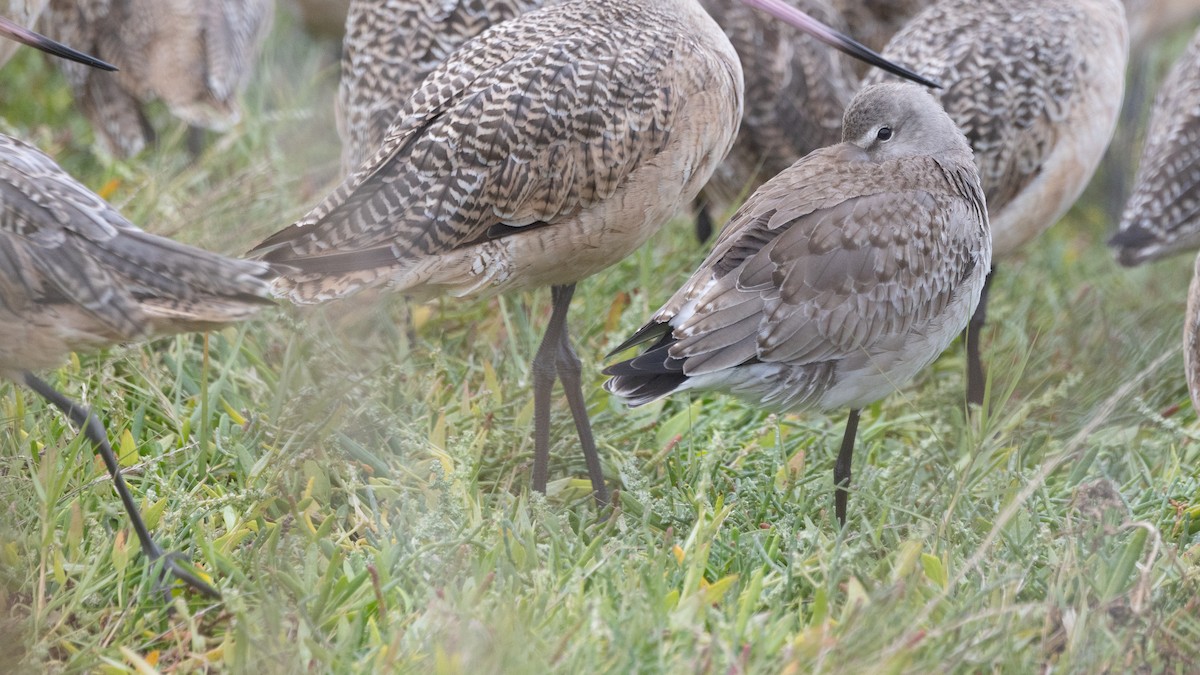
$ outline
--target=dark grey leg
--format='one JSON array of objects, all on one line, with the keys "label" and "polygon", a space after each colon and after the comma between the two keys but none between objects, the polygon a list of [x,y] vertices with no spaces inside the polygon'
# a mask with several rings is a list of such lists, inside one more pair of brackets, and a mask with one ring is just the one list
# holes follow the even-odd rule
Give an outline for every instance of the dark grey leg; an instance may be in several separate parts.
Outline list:
[{"label": "dark grey leg", "polygon": [[574,284],[552,287],[552,315],[532,364],[535,406],[534,415],[535,431],[535,452],[533,472],[533,489],[545,494],[548,479],[550,410],[551,395],[557,375],[557,355],[566,325],[567,310],[574,291]]},{"label": "dark grey leg", "polygon": [[836,460],[834,471],[835,493],[835,514],[840,527],[844,527],[846,522],[848,493],[847,489],[850,485],[852,457],[860,412],[858,409],[852,409],[849,414],[840,450]]},{"label": "dark grey leg", "polygon": [[[179,554],[175,553],[165,554],[153,540],[142,518],[134,500],[120,472],[119,464],[100,421],[90,410],[66,397],[32,374],[25,372],[24,381],[27,386],[63,412],[81,429],[85,437],[91,441],[107,467],[117,492],[131,521],[140,543],[143,553],[152,561],[163,560],[163,574],[170,573],[203,594],[215,599],[220,599],[220,594],[208,584],[178,565],[175,559]],[[170,588],[160,583],[156,587],[163,592],[168,602],[170,601]]]},{"label": "dark grey leg", "polygon": [[968,367],[967,380],[967,399],[969,404],[982,405],[984,398],[986,377],[982,364],[980,345],[980,335],[986,320],[986,308],[990,286],[996,271],[994,266],[985,279],[979,303],[969,322],[965,337]]},{"label": "dark grey leg", "polygon": [[609,494],[606,486],[598,452],[595,443],[581,383],[581,363],[570,342],[569,331],[565,326],[561,333],[557,363],[558,378],[562,381],[565,395],[572,413],[593,488],[593,494],[598,506],[602,508],[609,503]]}]

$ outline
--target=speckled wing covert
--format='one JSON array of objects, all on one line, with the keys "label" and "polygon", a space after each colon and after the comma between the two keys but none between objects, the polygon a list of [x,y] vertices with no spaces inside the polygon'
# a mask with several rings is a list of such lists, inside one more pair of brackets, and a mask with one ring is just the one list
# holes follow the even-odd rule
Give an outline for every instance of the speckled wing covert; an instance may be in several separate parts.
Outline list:
[{"label": "speckled wing covert", "polygon": [[1108,243],[1116,250],[1118,260],[1125,265],[1136,265],[1162,258],[1178,252],[1200,247],[1200,33],[1198,31],[1161,86],[1155,100],[1143,148],[1134,188],[1126,204],[1118,232]]},{"label": "speckled wing covert", "polygon": [[[705,195],[727,204],[733,204],[744,194],[815,149],[840,142],[842,115],[857,89],[858,79],[850,65],[854,60],[811,39],[797,29],[735,0],[702,0],[701,4],[723,29],[739,55],[745,77],[745,111],[735,145],[703,191]],[[791,0],[790,4],[838,31],[848,32],[841,18],[825,0]]]},{"label": "speckled wing covert", "polygon": [[[1053,150],[1068,110],[1065,105],[1087,75],[1077,43],[1084,39],[1075,34],[1075,27],[1086,26],[1081,11],[1067,3],[1048,3],[1032,0],[1004,4],[1038,6],[1038,17],[1022,21],[1020,11],[961,11],[956,2],[940,3],[928,9],[897,33],[883,53],[890,59],[921,64],[922,72],[937,73],[946,90],[938,94],[948,115],[960,125],[974,152],[989,208],[994,215],[1040,174],[1048,154]],[[887,80],[882,74],[869,73],[864,84]],[[1053,16],[1042,16],[1052,9]]]},{"label": "speckled wing covert", "polygon": [[[509,237],[571,217],[611,196],[634,169],[648,165],[667,145],[675,120],[688,105],[685,94],[717,86],[703,78],[728,68],[694,42],[656,5],[632,11],[621,3],[572,2],[536,11],[496,26],[462,47],[451,60],[432,72],[405,105],[379,151],[300,221],[263,241],[256,250],[266,260],[300,269],[276,283],[282,293],[297,302],[322,301],[386,280],[407,291],[396,276],[415,261],[490,240]],[[740,85],[740,77],[729,71],[729,80]],[[730,106],[730,112],[740,115],[740,106]]]},{"label": "speckled wing covert", "polygon": [[[0,316],[5,323],[21,322],[41,314],[39,321],[66,335],[77,334],[80,343],[127,341],[154,333],[203,329],[249,317],[268,303],[271,271],[264,263],[227,258],[146,233],[131,224],[106,202],[66,174],[49,157],[26,143],[0,134]],[[54,319],[74,315],[77,309],[92,320],[80,325],[63,325]],[[2,363],[0,370],[7,370],[15,364]]]},{"label": "speckled wing covert", "polygon": [[[985,206],[971,167],[944,165],[931,157],[909,157],[874,165],[856,146],[842,144],[814,152],[762,186],[735,214],[700,269],[655,315],[651,321],[616,351],[656,339],[660,341],[638,357],[605,370],[614,377],[606,386],[637,406],[671,391],[684,380],[751,363],[783,364],[791,370],[786,381],[763,400],[783,409],[814,405],[835,378],[839,360],[880,355],[911,339],[910,332],[939,316],[981,264],[990,259]],[[665,375],[658,383],[647,375]]]},{"label": "speckled wing covert", "polygon": [[350,173],[381,147],[386,131],[424,78],[461,45],[493,25],[520,15],[549,3],[537,0],[352,0],[346,20],[347,31],[342,48],[342,68],[338,97],[338,129],[343,142],[342,164],[344,173]]}]

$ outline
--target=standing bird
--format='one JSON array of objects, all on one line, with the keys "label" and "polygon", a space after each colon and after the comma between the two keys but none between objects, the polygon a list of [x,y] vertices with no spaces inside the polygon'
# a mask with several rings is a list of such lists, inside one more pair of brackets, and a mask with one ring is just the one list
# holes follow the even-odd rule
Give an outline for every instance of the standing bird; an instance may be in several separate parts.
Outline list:
[{"label": "standing bird", "polygon": [[342,49],[342,69],[337,102],[338,131],[343,143],[342,162],[343,174],[349,175],[382,147],[387,130],[426,76],[463,44],[492,26],[548,4],[545,0],[351,0],[345,23],[346,31]]},{"label": "standing bird", "polygon": [[844,526],[852,454],[860,409],[896,390],[932,361],[961,333],[978,302],[990,263],[991,241],[983,192],[967,140],[930,94],[910,84],[884,84],[865,87],[846,110],[842,143],[813,152],[764,184],[733,216],[705,261],[649,322],[613,352],[650,342],[642,354],[607,368],[607,389],[635,406],[687,389],[724,391],[775,410],[851,408],[835,470],[835,513]]},{"label": "standing bird", "polygon": [[1118,231],[1108,242],[1121,265],[1134,266],[1165,257],[1178,252],[1200,248],[1200,32],[1197,32],[1160,87],[1151,115],[1133,190],[1126,204]]},{"label": "standing bird", "polygon": [[[946,86],[938,95],[948,114],[963,129],[973,149],[989,211],[996,258],[1010,256],[1060,218],[1076,200],[1095,171],[1113,133],[1121,104],[1128,47],[1126,22],[1120,0],[943,0],[917,14],[890,42],[884,52],[888,58],[923,64],[923,70]],[[987,285],[966,336],[968,359],[968,402],[983,403],[985,382],[978,340],[986,317]],[[865,81],[881,80],[873,72]]]},{"label": "standing bird", "polygon": [[[842,117],[859,84],[848,59],[803,37],[799,31],[745,5],[724,0],[700,0],[703,7],[724,30],[738,55],[745,78],[745,110],[734,146],[702,191],[697,219],[697,237],[705,242],[712,234],[712,213],[722,212],[768,179],[817,148],[829,146],[840,141]],[[840,32],[845,32],[844,23],[826,0],[788,0],[791,5]]]},{"label": "standing bird", "polygon": [[[26,385],[69,416],[101,454],[136,532],[144,554],[153,561],[164,555],[151,537],[120,474],[118,463],[99,419],[86,408],[62,395],[29,371],[57,367],[69,353],[174,333],[215,329],[251,317],[269,303],[271,270],[264,263],[226,258],[147,233],[135,227],[107,203],[64,172],[52,159],[32,146],[0,134],[0,376]],[[201,592],[219,598],[213,589],[178,566],[169,555],[165,567]]]},{"label": "standing bird", "polygon": [[[220,597],[216,590],[183,568],[154,542],[120,473],[119,464],[99,419],[83,406],[60,393],[30,371],[56,367],[72,351],[93,349],[165,334],[214,328],[248,318],[269,304],[270,267],[262,263],[225,258],[140,231],[100,198],[67,174],[49,156],[19,140],[0,134],[0,376],[26,385],[64,413],[80,427],[104,460],[145,554],[152,561],[163,559],[164,569],[210,597]],[[112,70],[112,66],[0,19],[0,34],[80,63]]]},{"label": "standing bird", "polygon": [[[264,240],[255,250],[263,259],[292,268],[275,283],[279,294],[301,304],[336,299],[370,286],[383,286],[419,298],[439,295],[476,296],[551,285],[554,311],[533,364],[535,404],[534,489],[544,493],[548,476],[550,395],[556,378],[563,382],[598,503],[608,497],[581,387],[581,367],[567,334],[566,315],[577,282],[627,257],[699,190],[731,147],[742,111],[742,71],[728,39],[695,0],[569,0],[496,25],[461,47],[421,83],[396,117],[379,149],[303,219]],[[746,0],[764,4],[808,32],[864,56],[862,47],[782,3]]]},{"label": "standing bird", "polygon": [[51,38],[77,45],[115,64],[120,70],[116,77],[102,77],[76,64],[62,64],[63,71],[102,145],[115,156],[131,156],[141,151],[155,136],[143,108],[149,102],[160,98],[173,114],[194,127],[224,131],[241,117],[237,97],[244,91],[273,18],[274,0],[51,0],[39,25]]}]

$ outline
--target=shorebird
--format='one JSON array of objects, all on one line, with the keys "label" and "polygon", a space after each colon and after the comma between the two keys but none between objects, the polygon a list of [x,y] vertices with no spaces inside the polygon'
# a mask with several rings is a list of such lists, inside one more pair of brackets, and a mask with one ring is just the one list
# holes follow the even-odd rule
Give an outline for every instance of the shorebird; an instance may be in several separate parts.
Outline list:
[{"label": "shorebird", "polygon": [[[987,199],[996,259],[1010,256],[1060,218],[1077,199],[1094,172],[1112,136],[1121,104],[1128,47],[1125,13],[1118,0],[943,0],[917,14],[890,42],[883,53],[892,59],[921,64],[924,72],[946,85],[938,94],[948,114],[962,128],[972,146]],[[967,331],[968,402],[983,402],[985,381],[978,341],[986,317],[987,287]],[[881,80],[872,72],[865,82]]]},{"label": "shorebird", "polygon": [[[548,474],[550,394],[556,379],[562,380],[598,503],[607,503],[608,496],[581,387],[581,366],[569,339],[565,317],[577,282],[625,258],[696,194],[732,145],[742,110],[742,71],[729,40],[695,0],[571,0],[498,24],[466,43],[424,80],[398,113],[379,149],[303,219],[266,239],[254,251],[264,259],[291,268],[276,284],[278,294],[300,304],[340,298],[370,286],[382,286],[418,298],[438,295],[477,296],[548,285],[552,287],[553,314],[533,362],[535,405],[535,454],[533,488],[544,493]],[[747,0],[762,6],[823,40],[866,57],[861,47],[785,4]]]},{"label": "shorebird", "polygon": [[269,303],[271,269],[264,263],[227,258],[146,233],[131,224],[106,202],[69,176],[48,156],[22,141],[0,134],[0,193],[7,195],[0,200],[0,375],[27,386],[69,416],[102,456],[139,539],[144,554],[153,561],[165,557],[165,569],[206,594],[219,598],[215,590],[183,569],[153,541],[126,486],[100,420],[85,407],[65,397],[31,372],[58,366],[71,351],[89,350],[170,333],[208,330],[249,318]]},{"label": "shorebird", "polygon": [[933,96],[912,84],[884,84],[865,87],[846,109],[842,144],[815,151],[765,183],[731,218],[704,263],[646,324],[612,353],[649,342],[642,354],[607,368],[606,388],[635,407],[682,390],[719,390],[778,411],[849,408],[850,414],[835,467],[835,514],[844,526],[852,455],[860,409],[896,390],[937,357],[964,328],[980,298],[992,251],[984,196],[968,142]]},{"label": "shorebird", "polygon": [[1108,241],[1121,265],[1135,266],[1183,251],[1200,248],[1200,32],[1197,32],[1164,81],[1155,99],[1133,190],[1126,204],[1117,233]]},{"label": "shorebird", "polygon": [[[848,59],[805,38],[796,30],[742,4],[718,0],[700,0],[703,7],[723,29],[738,54],[745,78],[745,110],[734,146],[702,191],[697,219],[697,236],[705,242],[712,234],[712,212],[720,213],[810,151],[839,142],[842,117],[859,84]],[[791,5],[840,32],[847,32],[839,14],[824,0],[788,0]]]},{"label": "shorebird", "polygon": [[[800,32],[746,5],[715,0],[701,0],[701,5],[725,31],[739,56],[748,94],[740,132],[733,148],[704,190],[697,214],[698,239],[707,241],[712,229],[710,209],[721,210],[813,149],[838,142],[842,113],[857,87],[857,79],[845,59],[803,37]],[[352,0],[347,17],[337,109],[339,133],[343,140],[342,173],[349,174],[381,147],[385,133],[407,99],[426,76],[461,45],[493,25],[552,3],[542,0]],[[843,33],[839,18],[824,0],[788,0],[789,4]]]},{"label": "shorebird", "polygon": [[102,145],[114,155],[131,156],[141,151],[153,138],[153,130],[142,108],[150,101],[161,99],[173,114],[193,127],[222,130],[236,123],[240,115],[237,98],[245,88],[273,17],[273,0],[50,0],[39,26],[53,39],[78,46],[114,63],[120,70],[117,77],[98,77],[94,72],[74,64],[62,64],[62,69]]},{"label": "shorebird", "polygon": [[[60,393],[31,372],[58,366],[71,351],[88,350],[168,333],[204,330],[248,318],[269,304],[270,267],[260,262],[230,259],[143,232],[63,170],[49,156],[23,142],[0,133],[0,376],[25,385],[66,414],[92,443],[104,461],[145,554],[151,561],[163,560],[163,569],[205,594],[219,598],[216,590],[178,565],[175,554],[165,554],[149,534],[120,471],[119,464],[99,419],[87,408]],[[86,65],[112,70],[112,66],[0,19],[0,34]]]},{"label": "shorebird", "polygon": [[550,3],[542,0],[351,0],[345,22],[347,28],[342,49],[342,66],[337,105],[338,130],[343,142],[342,162],[343,174],[348,175],[374,154],[382,145],[387,129],[426,76],[463,44],[493,25],[516,17]]}]

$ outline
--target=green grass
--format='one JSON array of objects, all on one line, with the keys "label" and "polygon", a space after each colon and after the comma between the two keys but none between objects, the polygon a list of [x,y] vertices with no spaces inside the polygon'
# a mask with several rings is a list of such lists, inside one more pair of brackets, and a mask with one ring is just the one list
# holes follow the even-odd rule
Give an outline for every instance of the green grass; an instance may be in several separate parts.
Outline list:
[{"label": "green grass", "polygon": [[[680,284],[703,254],[686,221],[674,222],[633,258],[580,286],[571,315],[607,477],[620,491],[619,509],[606,521],[597,518],[565,404],[556,398],[550,495],[530,495],[532,397],[528,363],[549,313],[548,292],[408,307],[398,298],[363,298],[303,313],[280,309],[251,324],[211,335],[206,378],[201,336],[183,336],[76,358],[46,379],[100,411],[157,538],[213,575],[224,602],[181,593],[171,614],[150,588],[151,577],[101,465],[61,415],[21,388],[0,389],[0,670],[124,672],[156,667],[164,671],[650,672],[1191,671],[1200,650],[1200,431],[1183,382],[1179,343],[1190,261],[1186,257],[1138,270],[1119,270],[1102,244],[1110,224],[1097,194],[1090,192],[1070,216],[997,277],[985,347],[992,374],[990,407],[972,418],[964,413],[963,353],[957,345],[913,384],[863,413],[847,529],[832,524],[832,467],[845,413],[769,416],[728,397],[684,397],[627,411],[600,389],[602,355],[637,326]],[[127,162],[99,158],[60,78],[36,55],[22,54],[0,74],[5,128],[42,146],[93,189],[112,188],[111,200],[142,227],[219,251],[237,254],[300,214],[321,196],[336,172],[338,145],[332,121],[332,47],[310,43],[282,18],[248,98],[245,122],[192,162],[181,127],[159,113],[160,148]]]}]

